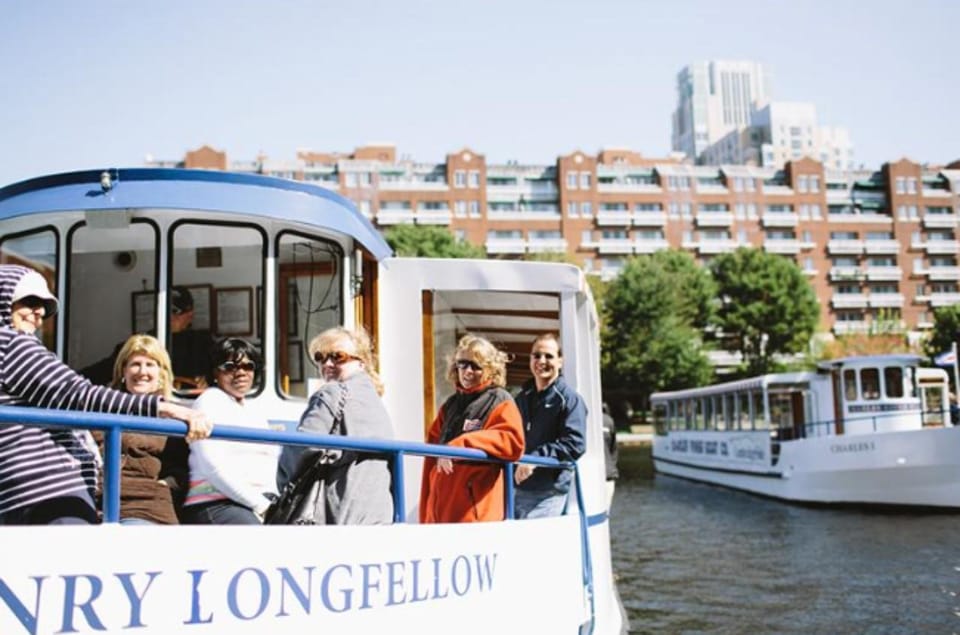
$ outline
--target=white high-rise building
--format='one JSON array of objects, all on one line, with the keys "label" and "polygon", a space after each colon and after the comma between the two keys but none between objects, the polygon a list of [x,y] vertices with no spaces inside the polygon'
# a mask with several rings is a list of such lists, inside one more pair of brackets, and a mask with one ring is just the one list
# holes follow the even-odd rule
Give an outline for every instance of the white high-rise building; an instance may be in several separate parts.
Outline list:
[{"label": "white high-rise building", "polygon": [[686,67],[678,74],[678,105],[673,117],[673,149],[682,152],[695,163],[709,165],[742,164],[781,167],[788,161],[806,157],[814,158],[830,168],[849,169],[853,167],[853,148],[849,133],[845,128],[819,126],[815,104],[802,102],[774,102],[769,86],[770,74],[759,64],[750,61],[715,61],[696,63]]},{"label": "white high-rise building", "polygon": [[695,63],[683,68],[677,76],[678,106],[673,116],[672,137],[672,148],[685,154],[696,162],[706,149],[731,133],[750,125],[752,112],[768,103],[770,92],[770,77],[761,64],[755,62],[714,60]]}]

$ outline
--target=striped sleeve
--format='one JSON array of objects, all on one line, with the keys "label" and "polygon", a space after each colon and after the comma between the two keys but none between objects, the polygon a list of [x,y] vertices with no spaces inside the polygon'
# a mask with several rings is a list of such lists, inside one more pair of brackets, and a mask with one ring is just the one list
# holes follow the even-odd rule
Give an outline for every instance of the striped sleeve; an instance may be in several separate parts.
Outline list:
[{"label": "striped sleeve", "polygon": [[101,386],[96,386],[64,364],[33,337],[28,335],[16,335],[10,339],[4,358],[5,391],[17,401],[37,407],[118,414],[156,416],[159,399],[155,396],[130,394]]}]

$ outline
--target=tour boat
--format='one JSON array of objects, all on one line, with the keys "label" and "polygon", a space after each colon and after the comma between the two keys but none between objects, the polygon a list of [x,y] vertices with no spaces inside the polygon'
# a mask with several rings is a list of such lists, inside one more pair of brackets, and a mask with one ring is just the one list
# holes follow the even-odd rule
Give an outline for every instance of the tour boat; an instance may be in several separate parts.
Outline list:
[{"label": "tour boat", "polygon": [[[174,169],[110,169],[44,176],[0,188],[0,262],[30,265],[42,274],[61,301],[61,312],[44,324],[43,342],[72,368],[80,370],[110,354],[130,333],[151,332],[170,345],[171,289],[186,286],[195,301],[194,330],[249,338],[262,349],[266,365],[249,403],[276,425],[269,433],[217,424],[213,437],[253,442],[317,444],[381,451],[391,457],[396,523],[383,526],[132,526],[118,524],[118,430],[183,435],[184,425],[176,421],[8,407],[0,409],[0,422],[97,428],[107,432],[103,525],[79,527],[0,526],[0,633],[176,633],[355,632],[486,633],[495,632],[618,633],[627,628],[612,574],[602,435],[598,321],[590,290],[580,269],[566,264],[470,259],[397,258],[374,226],[350,201],[316,185],[250,174]],[[526,378],[530,343],[538,333],[558,332],[565,357],[564,375],[588,404],[587,453],[573,465],[576,482],[566,514],[546,519],[459,524],[418,524],[420,469],[425,454],[486,461],[484,453],[423,444],[425,430],[450,389],[443,374],[459,337],[468,332],[486,336],[514,357],[507,372],[512,386]],[[317,381],[305,348],[315,334],[333,325],[362,326],[373,335],[396,440],[358,440],[292,432]],[[549,459],[524,458],[527,462],[555,466]],[[179,395],[189,402],[188,376]]]},{"label": "tour boat", "polygon": [[919,368],[920,356],[897,354],[848,357],[819,363],[816,371],[771,374],[692,389],[655,393],[650,397],[656,426],[651,455],[658,473],[729,487],[773,498],[805,503],[942,508],[960,508],[960,429],[952,426],[949,419],[947,377],[942,369]]}]

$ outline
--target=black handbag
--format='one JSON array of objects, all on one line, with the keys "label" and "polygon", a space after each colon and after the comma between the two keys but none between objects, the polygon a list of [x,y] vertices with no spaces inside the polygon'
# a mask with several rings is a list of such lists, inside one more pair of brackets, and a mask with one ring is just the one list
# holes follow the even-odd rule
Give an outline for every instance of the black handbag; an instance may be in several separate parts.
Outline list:
[{"label": "black handbag", "polygon": [[[263,524],[302,525],[323,524],[317,520],[317,509],[321,510],[321,518],[323,515],[326,477],[343,455],[342,450],[321,449],[315,456],[300,467],[296,475],[288,482],[279,496],[270,506],[264,514]],[[347,385],[341,384],[342,388],[334,421],[329,432],[332,436],[340,433],[347,393]]]}]

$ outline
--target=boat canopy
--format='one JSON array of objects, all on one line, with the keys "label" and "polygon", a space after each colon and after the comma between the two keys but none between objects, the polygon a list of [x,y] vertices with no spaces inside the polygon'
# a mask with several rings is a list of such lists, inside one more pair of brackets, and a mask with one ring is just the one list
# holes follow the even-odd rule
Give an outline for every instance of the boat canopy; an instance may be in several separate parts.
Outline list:
[{"label": "boat canopy", "polygon": [[329,228],[350,236],[365,247],[379,261],[391,255],[392,250],[377,230],[348,199],[316,185],[260,175],[189,169],[112,168],[57,174],[19,182],[0,189],[0,220],[27,215],[60,211],[155,209],[201,210],[245,214]]}]

